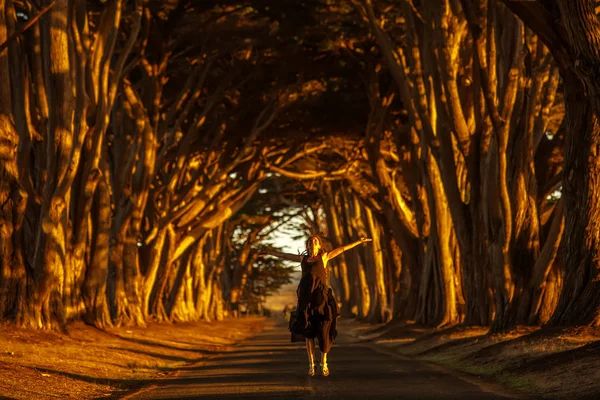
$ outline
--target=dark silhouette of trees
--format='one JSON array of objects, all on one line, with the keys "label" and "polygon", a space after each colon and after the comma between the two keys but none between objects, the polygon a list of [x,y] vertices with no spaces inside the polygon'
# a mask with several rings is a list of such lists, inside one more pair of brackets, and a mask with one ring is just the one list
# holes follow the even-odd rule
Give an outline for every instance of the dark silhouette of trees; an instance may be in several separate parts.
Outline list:
[{"label": "dark silhouette of trees", "polygon": [[598,21],[595,2],[590,0],[549,2],[533,1],[528,4],[505,4],[552,49],[552,53],[564,83],[565,109],[565,138],[562,182],[564,193],[565,234],[564,250],[564,266],[565,270],[564,285],[556,311],[549,322],[555,325],[586,324],[596,326],[600,323],[598,285],[599,266],[598,261],[598,175],[600,171],[596,147],[599,133],[598,122],[599,103],[596,64],[598,60]]},{"label": "dark silhouette of trees", "polygon": [[598,324],[598,311],[597,142],[597,22],[593,1],[522,2],[468,1],[293,1],[154,2],[116,0],[102,3],[58,0],[53,3],[5,0],[0,5],[0,318],[26,327],[57,328],[79,318],[100,327],[146,323],[152,320],[209,320],[237,313],[241,301],[257,302],[289,280],[290,269],[257,253],[274,227],[299,214],[304,220],[301,231],[321,234],[331,248],[369,235],[373,242],[331,262],[331,282],[344,314],[370,321],[450,326],[462,323],[490,326],[496,332],[521,324]]}]

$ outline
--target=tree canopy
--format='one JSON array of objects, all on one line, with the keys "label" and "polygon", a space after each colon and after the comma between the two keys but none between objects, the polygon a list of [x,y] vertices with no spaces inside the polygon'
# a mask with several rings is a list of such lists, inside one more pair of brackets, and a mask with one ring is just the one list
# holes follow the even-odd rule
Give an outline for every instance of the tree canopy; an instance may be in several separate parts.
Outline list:
[{"label": "tree canopy", "polygon": [[[598,324],[596,286],[580,284],[597,276],[595,173],[596,91],[584,69],[592,65],[593,43],[578,42],[573,15],[596,15],[591,2],[576,2],[584,14],[563,2],[519,2],[469,1],[305,0],[200,2],[188,0],[153,1],[132,0],[31,2],[0,0],[0,132],[2,136],[0,178],[0,317],[21,325],[54,328],[79,319],[98,326],[143,324],[151,320],[217,319],[238,309],[240,301],[267,295],[289,280],[289,268],[258,253],[269,231],[296,215],[303,217],[305,233],[319,233],[332,248],[368,235],[374,242],[339,258],[331,265],[331,282],[344,315],[375,321],[414,322],[431,325],[478,324],[502,331],[518,324],[565,323]],[[574,153],[578,129],[592,132],[584,144],[588,158]],[[571,67],[563,54],[578,53],[581,67]],[[583,252],[570,252],[572,238],[587,244]],[[559,50],[546,47],[552,37],[561,43]],[[563,18],[564,26],[548,22],[551,16]],[[589,166],[576,183],[571,174]]]}]

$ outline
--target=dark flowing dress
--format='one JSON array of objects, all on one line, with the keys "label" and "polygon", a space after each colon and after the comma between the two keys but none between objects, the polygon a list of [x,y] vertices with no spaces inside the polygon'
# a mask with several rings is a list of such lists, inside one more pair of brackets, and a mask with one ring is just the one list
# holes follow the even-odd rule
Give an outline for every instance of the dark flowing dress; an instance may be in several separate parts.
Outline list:
[{"label": "dark flowing dress", "polygon": [[304,256],[301,263],[302,271],[302,276],[297,290],[298,302],[295,315],[290,321],[291,340],[294,342],[317,338],[319,343],[319,347],[322,352],[328,353],[337,335],[336,321],[339,314],[336,300],[331,289],[328,284],[328,274],[320,261],[308,262],[308,256]]}]

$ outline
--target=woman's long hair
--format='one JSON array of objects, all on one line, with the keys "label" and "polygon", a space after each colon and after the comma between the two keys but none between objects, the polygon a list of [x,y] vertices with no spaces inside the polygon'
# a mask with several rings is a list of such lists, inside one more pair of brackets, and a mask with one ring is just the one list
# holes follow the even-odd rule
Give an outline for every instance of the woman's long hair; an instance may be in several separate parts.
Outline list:
[{"label": "woman's long hair", "polygon": [[319,250],[318,255],[320,255],[326,252],[324,245],[323,239],[318,235],[311,235],[306,239],[305,244],[305,250],[300,254],[304,256],[309,256],[309,253],[308,246],[311,239],[316,238],[318,239],[320,245],[320,249]]}]

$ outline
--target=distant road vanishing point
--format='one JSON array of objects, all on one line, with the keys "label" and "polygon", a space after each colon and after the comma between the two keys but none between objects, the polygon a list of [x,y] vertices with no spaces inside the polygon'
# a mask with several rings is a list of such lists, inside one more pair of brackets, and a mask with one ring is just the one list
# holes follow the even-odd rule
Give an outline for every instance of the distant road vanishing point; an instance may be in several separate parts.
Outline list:
[{"label": "distant road vanishing point", "polygon": [[314,378],[307,376],[307,358],[303,346],[289,341],[289,335],[283,321],[270,320],[266,329],[253,338],[237,346],[230,352],[219,354],[201,363],[184,368],[166,378],[125,397],[127,399],[353,399],[515,399],[520,397],[503,393],[497,386],[458,376],[439,368],[420,361],[408,359],[379,351],[367,345],[362,345],[348,336],[340,335],[330,354],[329,365],[332,374],[326,378],[317,374]]}]

